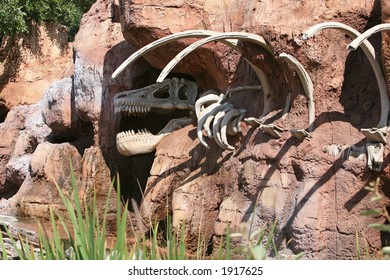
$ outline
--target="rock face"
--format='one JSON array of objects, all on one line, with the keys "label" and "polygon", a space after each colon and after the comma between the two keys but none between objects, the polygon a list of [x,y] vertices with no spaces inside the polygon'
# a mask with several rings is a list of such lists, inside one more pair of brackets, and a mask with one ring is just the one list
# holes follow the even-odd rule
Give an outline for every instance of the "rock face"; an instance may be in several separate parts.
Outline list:
[{"label": "rock face", "polygon": [[[383,32],[382,35],[382,49],[383,65],[386,75],[387,83],[389,86],[390,82],[390,70],[389,72],[390,66],[390,36],[389,32]],[[388,1],[382,0],[381,2],[382,22],[385,23],[390,23],[390,4]]]},{"label": "rock face", "polygon": [[0,53],[0,101],[8,110],[17,105],[25,105],[32,104],[39,101],[42,97],[45,90],[55,81],[72,74],[73,69],[71,45],[68,44],[66,31],[64,27],[54,24],[47,23],[41,26],[33,25],[30,33],[22,37],[17,42],[10,40],[4,40]]},{"label": "rock face", "polygon": [[[278,54],[284,52],[294,55],[306,68],[314,83],[316,117],[311,141],[301,141],[291,137],[287,129],[306,127],[308,115],[305,98],[297,76],[261,49],[246,43],[246,56],[256,61],[270,81],[272,110],[281,110],[288,93],[292,93],[292,107],[286,119],[274,122],[285,129],[280,139],[275,140],[258,130],[245,128],[242,138],[233,139],[236,148],[234,152],[223,151],[213,142],[210,150],[204,149],[194,137],[194,126],[187,127],[169,136],[158,146],[145,191],[145,198],[142,207],[145,218],[162,219],[172,211],[174,226],[179,229],[182,222],[186,223],[187,243],[190,249],[196,250],[199,233],[216,245],[228,224],[232,230],[248,232],[249,224],[255,229],[269,226],[276,220],[276,238],[278,247],[291,249],[293,253],[305,252],[307,258],[349,258],[356,253],[354,248],[356,232],[365,235],[371,251],[382,244],[381,234],[366,227],[376,219],[359,216],[363,210],[377,207],[363,187],[378,176],[382,179],[380,186],[385,198],[381,203],[388,205],[389,201],[387,168],[381,173],[372,172],[367,169],[365,160],[328,155],[322,151],[325,146],[335,144],[345,147],[364,145],[364,137],[358,130],[377,126],[380,109],[378,87],[368,62],[361,51],[350,53],[345,48],[352,40],[339,31],[328,30],[318,33],[315,38],[304,42],[299,35],[314,24],[327,21],[337,21],[347,24],[361,32],[381,22],[381,7],[377,1],[328,1],[325,5],[314,1],[299,3],[284,1],[238,1],[230,3],[209,0],[199,1],[128,1],[122,0],[122,30],[127,41],[138,48],[169,34],[189,29],[208,29],[221,32],[244,31],[262,35]],[[234,52],[221,44],[209,44],[187,56],[174,70],[175,75],[189,75],[205,89],[216,89],[222,92],[239,85],[258,84],[256,76],[247,64]],[[161,69],[192,40],[182,40],[156,49],[144,57],[155,67]],[[257,92],[249,92],[236,96],[231,102],[257,116],[262,112],[262,101]],[[378,53],[381,46],[380,36],[373,36],[371,41]],[[387,4],[382,4],[383,21],[388,13]],[[386,146],[385,167],[388,160]],[[383,223],[384,219],[379,217],[378,222]],[[388,71],[386,58],[383,62]],[[287,74],[288,83],[282,76]],[[388,45],[384,40],[383,49]]]},{"label": "rock face", "polygon": [[[200,236],[211,251],[217,248],[227,229],[247,235],[256,230],[269,228],[275,223],[275,242],[279,250],[289,249],[295,254],[304,252],[306,258],[327,259],[348,259],[356,257],[356,236],[374,252],[388,241],[388,237],[368,227],[369,223],[385,223],[383,216],[364,217],[359,214],[364,210],[381,207],[389,208],[389,147],[385,146],[383,171],[375,172],[368,169],[364,146],[366,139],[359,129],[375,127],[379,122],[381,108],[378,86],[370,64],[362,51],[349,52],[345,49],[352,39],[337,30],[324,30],[306,42],[299,35],[314,24],[327,21],[337,21],[347,24],[361,32],[375,25],[390,20],[387,1],[362,0],[330,1],[320,4],[316,1],[248,1],[181,0],[159,1],[98,0],[84,16],[74,43],[74,72],[60,77],[46,91],[39,103],[28,106],[17,106],[10,111],[0,127],[4,137],[0,149],[0,211],[47,218],[50,205],[63,212],[52,181],[53,177],[63,189],[69,188],[70,159],[79,182],[80,196],[89,200],[92,188],[97,190],[99,203],[104,207],[112,177],[119,173],[123,197],[137,203],[146,225],[151,221],[162,221],[171,214],[174,229],[180,231],[184,222],[188,250],[196,251]],[[271,108],[266,120],[283,128],[280,139],[275,139],[256,128],[241,124],[242,133],[228,139],[236,150],[226,151],[207,139],[211,149],[204,148],[197,139],[195,122],[164,137],[153,153],[128,157],[120,156],[115,147],[116,133],[139,120],[121,119],[114,113],[112,99],[119,92],[143,87],[154,83],[162,68],[180,51],[195,40],[189,39],[174,42],[153,51],[129,67],[115,79],[111,79],[112,73],[127,57],[146,44],[170,34],[191,29],[207,29],[221,32],[244,31],[263,36],[273,50],[273,55],[250,43],[242,43],[243,56],[219,43],[205,45],[189,55],[177,65],[172,76],[184,77],[195,81],[202,89],[200,93],[212,89],[222,92],[235,87],[260,84],[256,74],[244,58],[248,58],[264,71],[270,83],[270,94],[266,96]],[[294,128],[306,128],[308,124],[307,100],[298,76],[291,67],[276,58],[282,52],[294,55],[308,72],[314,84],[315,120],[311,140],[295,139],[288,131]],[[264,109],[263,92],[254,90],[235,94],[227,100],[236,107],[247,109],[248,115],[258,117]],[[389,79],[389,40],[378,34],[370,39],[377,52],[382,49],[384,70]],[[380,178],[379,190],[383,198],[379,203],[371,201],[372,194],[363,187]],[[291,109],[285,118],[279,118],[289,93],[292,99]],[[352,147],[357,152],[347,159],[338,151]],[[110,214],[115,212],[115,200],[110,200]],[[152,123],[158,121],[151,117],[144,122]],[[328,153],[330,147],[338,148]]]}]

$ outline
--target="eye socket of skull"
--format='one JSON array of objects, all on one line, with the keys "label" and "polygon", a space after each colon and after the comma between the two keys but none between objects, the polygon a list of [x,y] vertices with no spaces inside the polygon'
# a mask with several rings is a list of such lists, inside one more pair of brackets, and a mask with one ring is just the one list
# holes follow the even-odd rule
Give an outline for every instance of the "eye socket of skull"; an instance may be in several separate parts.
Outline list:
[{"label": "eye socket of skull", "polygon": [[170,97],[169,89],[169,85],[165,85],[167,86],[164,86],[158,89],[152,93],[152,95],[154,98],[161,99],[166,99]]},{"label": "eye socket of skull", "polygon": [[189,90],[189,89],[188,85],[184,84],[180,86],[178,92],[178,98],[183,101],[189,100],[189,96],[187,94]]},{"label": "eye socket of skull", "polygon": [[128,97],[127,96],[127,94],[123,93],[125,94],[121,94],[117,96],[116,95],[116,99],[120,99]]}]

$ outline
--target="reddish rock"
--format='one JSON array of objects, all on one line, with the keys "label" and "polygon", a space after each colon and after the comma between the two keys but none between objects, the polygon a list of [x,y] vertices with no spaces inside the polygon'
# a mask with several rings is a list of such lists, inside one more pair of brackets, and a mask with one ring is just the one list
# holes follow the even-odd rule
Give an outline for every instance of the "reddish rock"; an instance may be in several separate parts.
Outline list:
[{"label": "reddish rock", "polygon": [[[385,31],[387,32],[382,32],[382,57],[383,69],[385,70],[385,74],[387,81],[387,85],[389,85],[390,83],[390,31]],[[382,18],[382,23],[390,23],[390,5],[389,1],[383,0],[380,1],[381,4]],[[388,86],[388,92],[390,92],[390,88]]]},{"label": "reddish rock", "polygon": [[0,83],[0,100],[3,100],[9,109],[17,105],[24,105],[36,103],[42,98],[44,92],[54,81],[71,75],[73,70],[72,57],[72,49],[67,40],[67,33],[65,28],[56,24],[47,23],[41,26],[33,25],[30,33],[21,37],[18,41],[6,39],[0,47]]},{"label": "reddish rock", "polygon": [[[272,110],[282,109],[287,92],[293,93],[292,108],[287,118],[275,122],[285,129],[280,140],[275,140],[255,129],[246,128],[242,137],[232,137],[236,150],[232,152],[223,151],[213,143],[210,150],[205,150],[194,136],[194,128],[188,127],[166,137],[158,146],[146,188],[144,201],[141,207],[147,217],[161,220],[172,210],[176,228],[185,220],[189,250],[196,250],[195,241],[200,231],[207,240],[213,235],[221,235],[228,224],[239,232],[270,227],[276,219],[276,245],[282,250],[287,247],[294,253],[304,252],[307,258],[353,258],[356,254],[356,232],[367,238],[372,253],[382,246],[380,232],[368,229],[367,225],[375,221],[383,224],[384,217],[364,218],[359,215],[364,210],[378,207],[363,188],[373,179],[380,175],[384,185],[388,180],[387,170],[378,174],[367,170],[365,159],[353,158],[346,160],[339,156],[331,156],[323,152],[324,145],[339,144],[345,147],[364,145],[364,138],[359,129],[377,126],[380,108],[378,87],[370,65],[361,51],[350,53],[345,48],[352,40],[337,30],[322,31],[307,42],[302,41],[300,34],[314,24],[326,21],[337,21],[348,24],[361,32],[380,22],[380,10],[375,1],[329,1],[324,5],[312,0],[301,3],[277,1],[242,1],[227,3],[209,0],[199,1],[142,2],[121,0],[122,12],[121,22],[124,36],[137,49],[168,34],[191,29],[208,29],[218,31],[245,31],[262,35],[278,54],[284,52],[294,55],[306,68],[314,83],[316,117],[312,141],[300,141],[291,137],[288,129],[308,126],[307,98],[299,94],[303,92],[297,75],[276,59],[253,45],[246,44],[245,55],[255,61],[266,73],[270,81]],[[190,75],[205,89],[217,89],[222,92],[230,86],[258,84],[256,76],[237,54],[220,44],[210,44],[189,55],[174,69],[174,73]],[[183,40],[154,50],[144,57],[155,67],[161,69],[181,50],[194,40]],[[257,93],[238,94],[230,101],[249,110],[250,115],[259,115],[262,109],[262,102]],[[389,195],[383,188],[384,196],[383,205],[389,205]],[[380,49],[380,41],[374,37],[372,42],[376,49]],[[207,224],[200,224],[202,215],[208,215]],[[211,205],[203,211],[201,205]],[[210,195],[205,195],[208,184]],[[389,159],[385,150],[386,165]],[[284,75],[290,81],[285,83]]]}]

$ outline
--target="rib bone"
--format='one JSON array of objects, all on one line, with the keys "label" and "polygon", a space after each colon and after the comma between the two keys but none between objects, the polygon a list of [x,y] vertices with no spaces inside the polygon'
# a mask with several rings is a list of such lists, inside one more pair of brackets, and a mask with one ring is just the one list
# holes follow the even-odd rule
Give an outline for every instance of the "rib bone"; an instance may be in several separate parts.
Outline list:
[{"label": "rib bone", "polygon": [[229,123],[233,123],[232,120],[237,117],[241,114],[240,110],[236,109],[233,109],[226,113],[222,120],[220,125],[221,137],[221,142],[230,150],[234,150],[234,147],[229,144],[227,140],[227,128]]},{"label": "rib bone", "polygon": [[386,24],[378,25],[368,30],[362,34],[360,32],[349,26],[338,22],[327,22],[315,25],[308,29],[303,35],[303,39],[307,40],[311,37],[317,32],[323,29],[329,29],[327,28],[337,29],[342,31],[354,39],[348,46],[349,50],[350,49],[356,50],[359,45],[362,44],[362,49],[369,61],[374,71],[375,76],[377,80],[380,94],[381,104],[381,117],[379,122],[377,126],[381,128],[382,127],[387,126],[388,120],[389,104],[389,100],[387,95],[386,84],[381,68],[381,67],[376,60],[375,55],[375,51],[373,47],[370,42],[366,39],[374,33],[380,31],[384,30],[390,27],[390,24]]},{"label": "rib bone", "polygon": [[221,137],[221,123],[225,114],[233,109],[233,106],[230,104],[228,104],[224,109],[218,112],[215,116],[213,123],[213,133],[214,139],[218,145],[219,146],[224,149],[229,149],[228,145],[224,144]]},{"label": "rib bone", "polygon": [[207,108],[206,109],[204,114],[203,114],[198,122],[197,130],[197,134],[198,138],[202,145],[203,145],[207,148],[209,148],[208,144],[205,141],[202,132],[202,130],[205,124],[207,119],[211,116],[212,116],[216,115],[219,111],[225,109],[225,107],[228,105],[224,104],[215,103],[215,106],[213,106],[214,104],[211,105]]},{"label": "rib bone", "polygon": [[309,100],[308,102],[309,118],[308,132],[312,132],[313,130],[313,126],[315,115],[314,99],[313,94],[314,89],[312,81],[310,77],[305,69],[301,63],[294,57],[290,55],[285,53],[280,53],[279,57],[287,61],[294,68],[298,75],[300,79],[304,89],[305,93]]}]

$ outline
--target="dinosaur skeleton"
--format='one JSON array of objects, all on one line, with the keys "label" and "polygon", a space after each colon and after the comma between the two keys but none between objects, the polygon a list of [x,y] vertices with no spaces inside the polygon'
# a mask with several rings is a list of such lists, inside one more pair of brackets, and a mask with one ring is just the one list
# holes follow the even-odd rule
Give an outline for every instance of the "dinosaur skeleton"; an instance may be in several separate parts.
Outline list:
[{"label": "dinosaur skeleton", "polygon": [[[232,48],[242,55],[240,41],[248,41],[254,43],[267,52],[274,56],[274,51],[261,36],[244,32],[230,32],[224,33],[205,30],[190,30],[170,35],[155,41],[145,46],[133,54],[118,67],[113,74],[112,78],[116,77],[130,64],[153,49],[174,41],[187,38],[203,38],[185,48],[171,60],[161,72],[155,84],[143,89],[119,93],[114,98],[115,112],[131,116],[145,116],[150,112],[165,114],[180,110],[194,110],[198,122],[197,135],[201,144],[208,148],[203,132],[210,138],[214,138],[215,142],[222,148],[228,150],[234,150],[233,146],[228,143],[227,135],[233,136],[242,131],[239,124],[243,121],[249,125],[257,127],[262,131],[276,138],[280,138],[283,128],[273,124],[264,124],[264,118],[272,110],[268,98],[271,94],[266,74],[250,60],[243,57],[253,69],[259,79],[261,86],[251,87],[243,86],[229,91],[224,94],[219,94],[213,90],[206,91],[195,103],[197,95],[196,89],[184,94],[185,98],[181,98],[183,92],[178,85],[167,90],[167,84],[180,82],[188,86],[191,82],[182,79],[164,80],[176,65],[187,55],[198,48],[210,42],[220,42]],[[381,166],[379,152],[384,149],[371,148],[372,144],[378,143],[382,145],[386,143],[389,107],[385,81],[380,66],[375,58],[375,51],[371,44],[365,39],[375,32],[390,29],[390,24],[384,24],[367,31],[361,34],[356,30],[344,24],[336,22],[328,22],[315,25],[307,30],[303,35],[303,39],[307,40],[320,30],[332,28],[340,30],[355,39],[348,47],[355,50],[361,43],[364,52],[368,58],[373,69],[378,82],[381,100],[381,118],[378,124],[379,129],[362,129],[362,133],[367,137],[368,141],[366,151],[370,160],[369,167],[376,170]],[[131,155],[153,151],[164,136],[179,128],[191,123],[191,118],[187,117],[170,120],[166,126],[154,135],[144,128],[137,132],[133,130],[117,133],[117,146],[120,153],[124,155]],[[298,75],[304,89],[304,93],[308,98],[308,106],[309,116],[308,127],[304,129],[290,129],[291,134],[295,137],[301,139],[310,139],[315,116],[314,97],[314,87],[309,75],[301,63],[295,57],[282,52],[276,59],[284,61],[291,66]],[[262,88],[264,101],[263,110],[258,118],[245,116],[246,110],[235,107],[225,100],[235,92]],[[324,147],[324,151],[334,156],[340,152],[338,145]],[[291,95],[288,94],[283,112],[282,119],[286,116],[290,107]],[[164,88],[169,94],[155,94],[161,93]],[[177,103],[170,100],[175,98],[181,101]],[[157,101],[158,105],[154,106]]]},{"label": "dinosaur skeleton", "polygon": [[[269,113],[271,108],[268,97],[271,96],[269,84],[266,74],[252,62],[244,57],[259,78],[261,86],[252,87],[244,86],[229,91],[224,95],[219,95],[214,91],[207,91],[204,97],[199,99],[195,106],[195,111],[198,122],[197,134],[200,141],[203,145],[208,146],[203,137],[202,130],[204,129],[208,137],[213,137],[217,144],[224,149],[232,150],[233,148],[227,141],[227,135],[234,135],[240,132],[240,122],[243,121],[250,125],[256,126],[262,131],[276,138],[280,138],[280,134],[284,129],[272,124],[263,124],[265,116]],[[177,40],[188,38],[203,38],[188,46],[172,59],[162,71],[156,82],[156,86],[163,82],[166,77],[179,61],[196,49],[210,42],[220,42],[232,48],[242,55],[242,51],[239,42],[246,41],[253,43],[272,55],[275,54],[273,50],[260,35],[243,32],[231,32],[223,33],[205,30],[190,30],[170,35],[155,41],[145,46],[133,54],[120,65],[112,74],[112,78],[116,77],[129,65],[148,52],[158,47]],[[158,143],[165,135],[164,133],[170,133],[172,129],[166,129],[161,131],[154,135],[143,129],[137,133],[131,130],[117,134],[117,147],[121,154],[126,155],[131,155],[143,152],[148,152],[154,149]],[[246,112],[244,109],[234,108],[230,103],[223,103],[224,99],[235,92],[240,91],[250,90],[262,88],[264,101],[263,110],[259,117],[243,117]],[[129,115],[146,115],[150,105],[145,104],[140,101],[135,101],[130,97],[135,91],[130,91],[125,95],[118,93],[114,99],[116,113],[120,112]],[[293,65],[303,81],[312,83],[305,70],[302,71],[303,67],[292,56],[284,54],[283,58]],[[115,102],[121,102],[120,97],[129,99],[131,104],[139,104],[137,105],[122,105],[118,106]],[[283,113],[283,117],[287,113],[290,107],[291,96],[288,95]],[[305,92],[311,101],[309,107],[313,109],[312,102],[312,90],[307,91],[304,84]],[[309,131],[311,131],[312,115],[315,113],[310,113],[309,122]],[[146,88],[143,90],[150,90],[150,88]],[[138,146],[140,148],[129,148]]]}]

